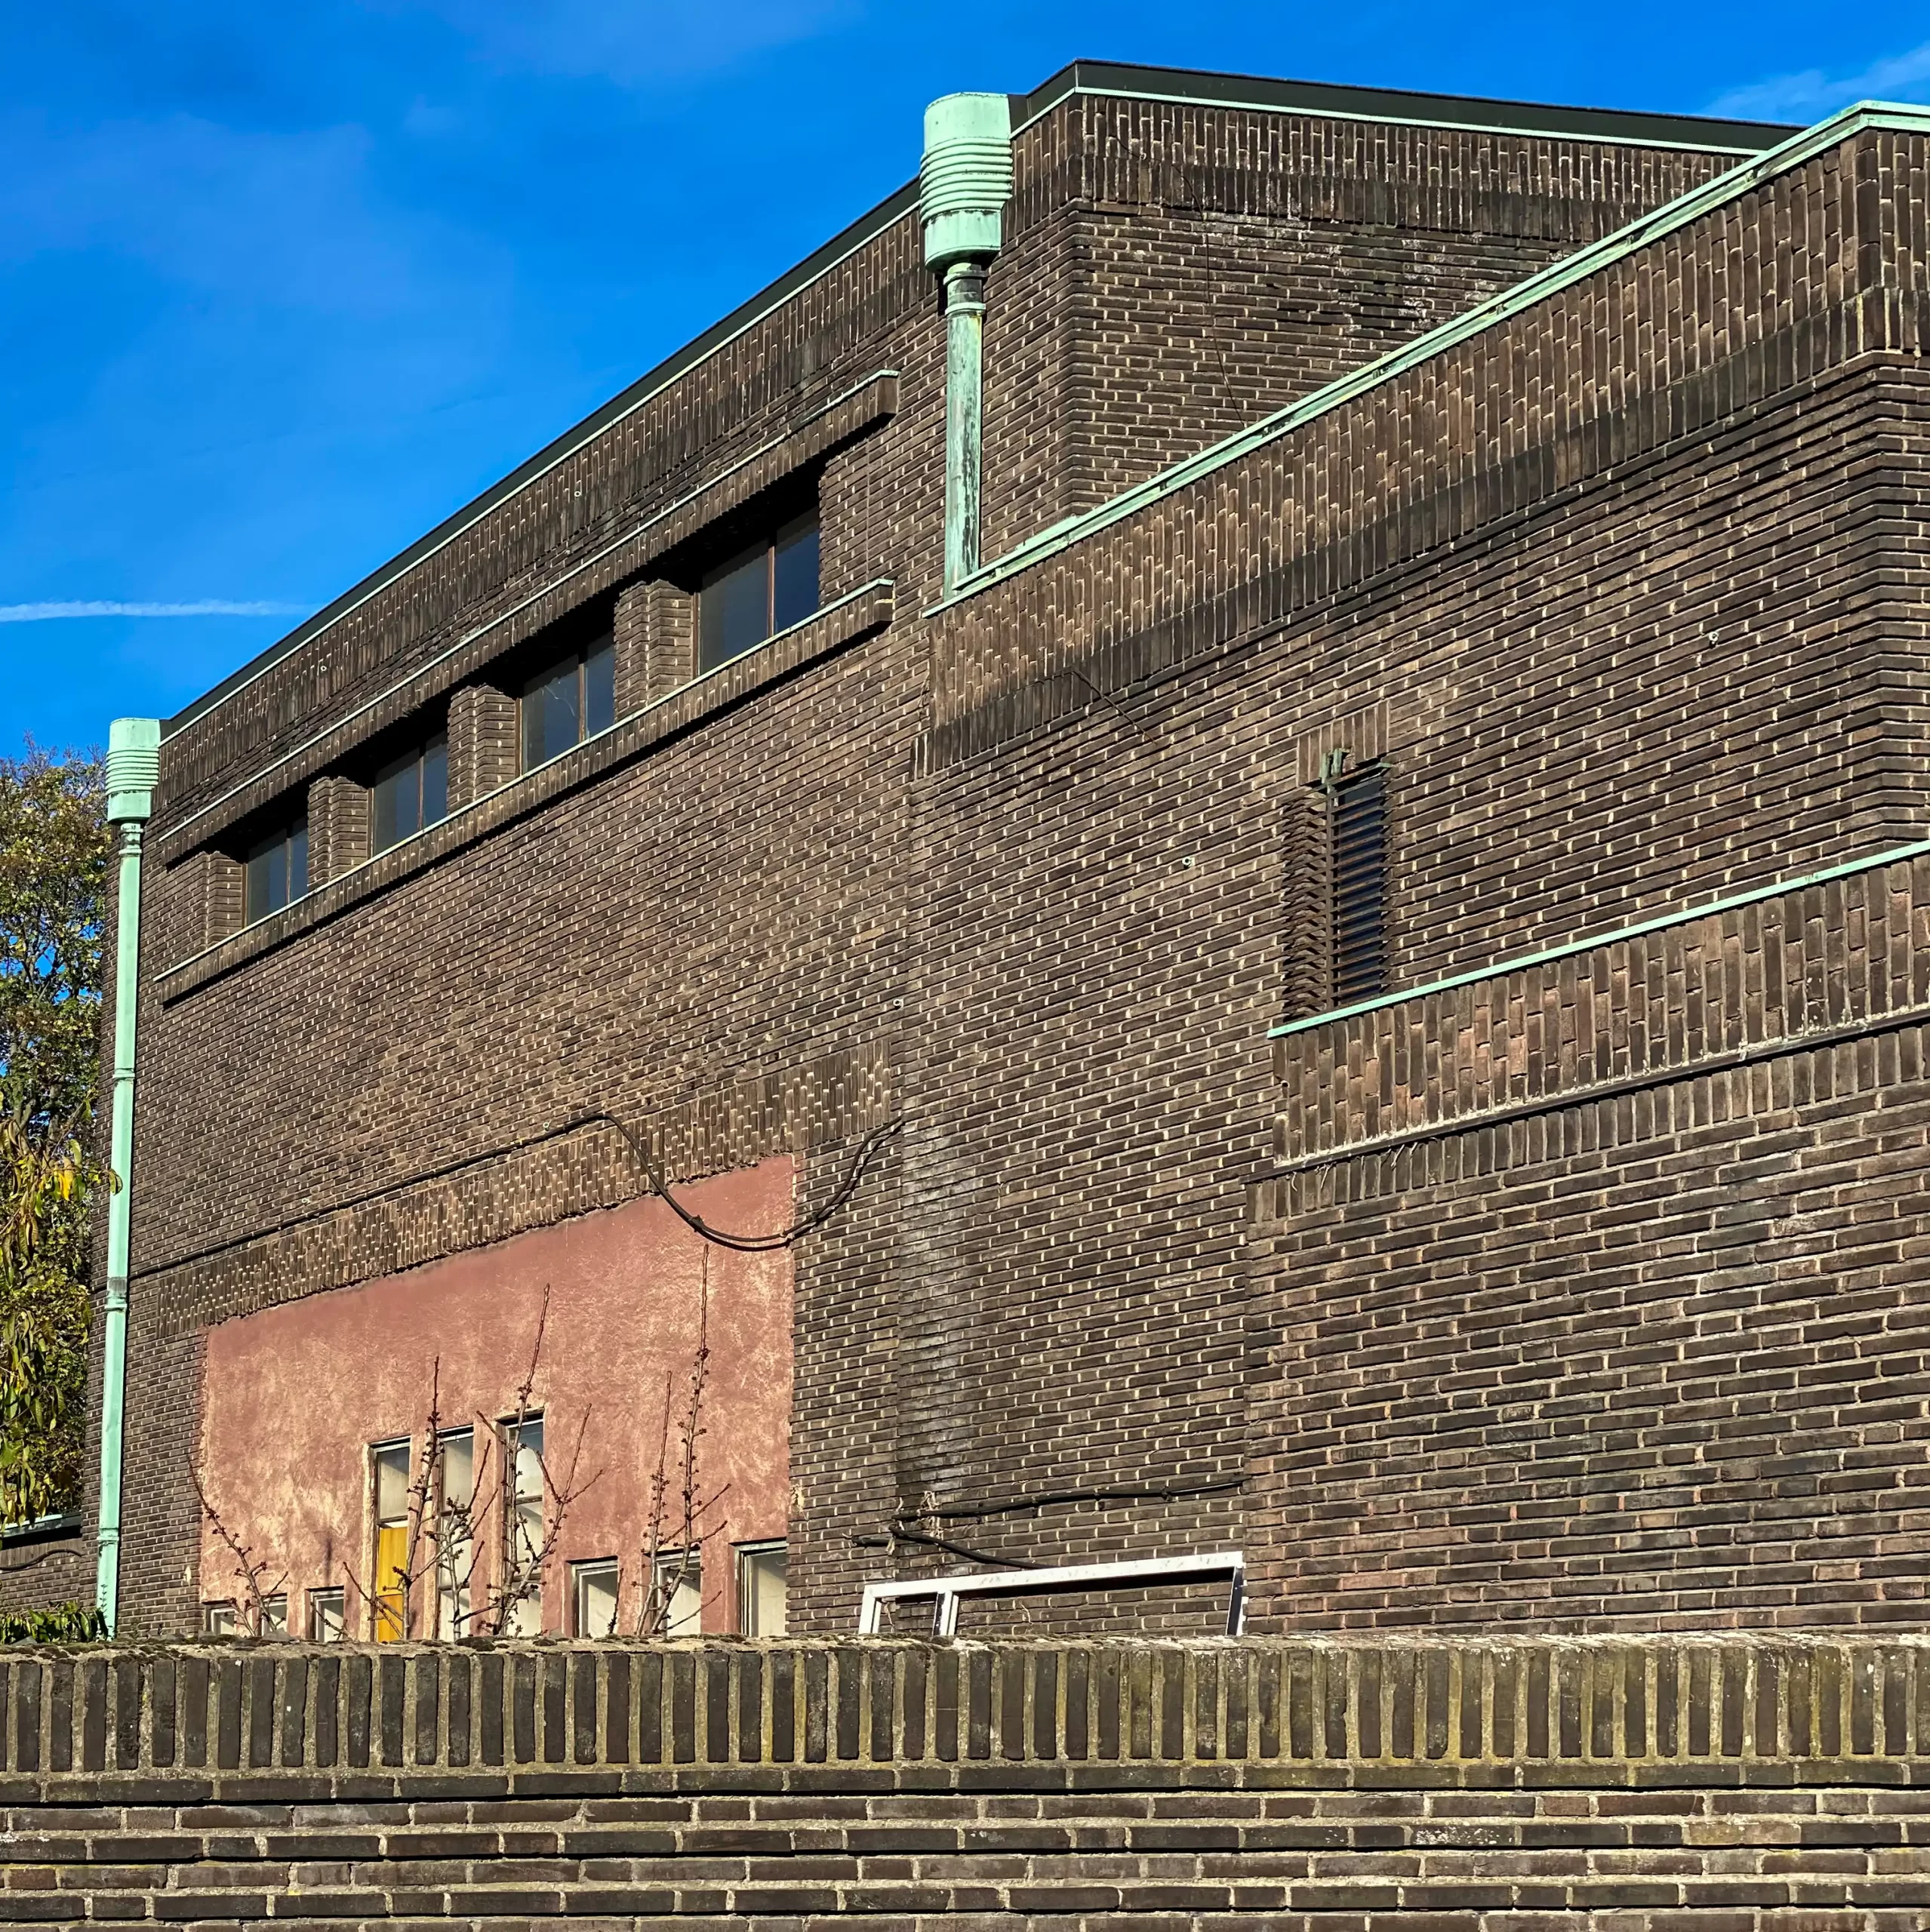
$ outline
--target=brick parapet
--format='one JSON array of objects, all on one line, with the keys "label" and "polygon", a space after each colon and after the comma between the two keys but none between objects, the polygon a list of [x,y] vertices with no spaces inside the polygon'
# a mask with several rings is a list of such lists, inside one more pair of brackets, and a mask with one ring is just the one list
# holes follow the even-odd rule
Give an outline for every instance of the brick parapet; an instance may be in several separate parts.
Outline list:
[{"label": "brick parapet", "polygon": [[194,1644],[11,1653],[4,1661],[4,1773],[40,1779],[162,1774],[226,1788],[368,1773],[668,1770],[700,1781],[718,1767],[863,1766],[963,1777],[974,1764],[1016,1778],[1020,1768],[1179,1767],[1247,1772],[1254,1788],[1368,1786],[1390,1776],[1419,1787],[1587,1783],[1599,1789],[1815,1780],[1890,1785],[1930,1783],[1930,1638],[1731,1635],[1697,1637],[1249,1639],[928,1644],[883,1638],[522,1644]]}]

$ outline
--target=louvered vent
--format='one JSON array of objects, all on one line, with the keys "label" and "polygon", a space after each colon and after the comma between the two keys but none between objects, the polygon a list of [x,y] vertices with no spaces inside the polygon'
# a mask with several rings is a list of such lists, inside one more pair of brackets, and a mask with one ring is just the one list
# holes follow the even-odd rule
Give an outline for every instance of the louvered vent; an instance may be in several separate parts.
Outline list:
[{"label": "louvered vent", "polygon": [[1387,775],[1385,766],[1374,762],[1345,777],[1334,789],[1331,796],[1332,906],[1334,1000],[1343,1005],[1382,994],[1387,983],[1386,921],[1387,826]]}]

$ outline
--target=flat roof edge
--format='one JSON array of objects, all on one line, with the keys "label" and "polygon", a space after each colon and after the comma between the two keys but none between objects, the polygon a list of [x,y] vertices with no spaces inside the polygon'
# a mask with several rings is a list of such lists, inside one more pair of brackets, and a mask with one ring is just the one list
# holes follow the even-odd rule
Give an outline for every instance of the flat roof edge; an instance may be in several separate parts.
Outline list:
[{"label": "flat roof edge", "polygon": [[[1079,93],[1372,119],[1750,154],[1762,151],[1796,131],[1784,125],[1586,109],[1077,60],[1028,94],[1010,97],[1015,132]],[[586,445],[916,208],[916,180],[905,184],[516,467],[163,723],[164,742],[235,695]]]},{"label": "flat roof edge", "polygon": [[1703,116],[1661,115],[1633,110],[1568,107],[1557,104],[1297,81],[1126,63],[1076,60],[1027,94],[1012,97],[1015,131],[1077,93],[1377,120],[1522,134],[1531,134],[1745,154],[1762,152],[1798,131],[1802,124],[1759,122]]}]

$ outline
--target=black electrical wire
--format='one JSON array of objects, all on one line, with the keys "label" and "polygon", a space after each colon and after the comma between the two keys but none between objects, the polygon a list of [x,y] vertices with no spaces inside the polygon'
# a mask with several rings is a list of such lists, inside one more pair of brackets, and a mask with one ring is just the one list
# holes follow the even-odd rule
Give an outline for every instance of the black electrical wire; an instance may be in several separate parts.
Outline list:
[{"label": "black electrical wire", "polygon": [[392,1197],[411,1188],[447,1180],[492,1161],[535,1149],[568,1136],[585,1125],[606,1124],[615,1128],[636,1154],[655,1189],[673,1212],[706,1239],[753,1253],[787,1246],[824,1223],[849,1199],[877,1146],[900,1128],[903,1121],[895,1119],[873,1133],[860,1146],[851,1171],[827,1205],[777,1237],[734,1237],[712,1229],[684,1209],[667,1192],[667,1187],[623,1123],[605,1112],[581,1115],[534,1134],[443,1164],[255,1229],[134,1270],[131,1278],[138,1280],[175,1270]]},{"label": "black electrical wire", "polygon": [[887,1548],[902,1541],[934,1549],[966,1560],[1001,1569],[1030,1570],[1042,1567],[1032,1561],[980,1552],[944,1538],[924,1534],[894,1524],[886,1534],[855,1536],[852,1541],[859,1547]]},{"label": "black electrical wire", "polygon": [[897,1118],[876,1130],[862,1143],[842,1183],[824,1206],[777,1235],[750,1236],[734,1235],[714,1228],[679,1203],[669,1192],[669,1184],[641,1143],[623,1122],[607,1112],[598,1112],[576,1116],[564,1131],[596,1124],[608,1124],[622,1137],[658,1195],[679,1219],[707,1241],[737,1251],[751,1253],[776,1251],[787,1247],[830,1220],[846,1202],[857,1188],[874,1152],[903,1125]]},{"label": "black electrical wire", "polygon": [[1084,1503],[1168,1501],[1236,1491],[1244,1487],[1246,1478],[1243,1476],[1190,1484],[1171,1484],[1137,1487],[1091,1487],[1039,1493],[979,1504],[955,1504],[906,1512],[907,1521],[981,1521],[991,1517]]}]

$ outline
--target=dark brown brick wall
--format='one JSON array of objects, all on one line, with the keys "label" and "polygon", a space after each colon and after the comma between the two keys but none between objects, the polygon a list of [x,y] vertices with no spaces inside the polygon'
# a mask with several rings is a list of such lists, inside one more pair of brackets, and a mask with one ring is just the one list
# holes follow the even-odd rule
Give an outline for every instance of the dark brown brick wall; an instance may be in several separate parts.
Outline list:
[{"label": "dark brown brick wall", "polygon": [[[892,413],[867,416],[823,463],[826,591],[892,580],[871,615],[744,661],[700,696],[673,700],[189,972],[147,954],[126,1576],[131,1629],[165,1631],[186,1614],[181,1471],[194,1432],[196,1324],[605,1204],[639,1184],[612,1136],[565,1130],[606,1108],[660,1137],[702,1118],[746,1124],[688,1143],[685,1174],[786,1148],[802,1155],[804,1206],[836,1186],[858,1139],[882,1120],[903,1123],[846,1210],[797,1252],[792,1600],[799,1628],[848,1628],[860,1580],[925,1560],[896,1528],[1003,1557],[1064,1560],[1244,1543],[1256,1559],[1258,1611],[1344,1621],[1356,1592],[1383,1620],[1422,1620],[1459,1590],[1453,1509],[1489,1506],[1482,1482],[1545,1499],[1568,1479],[1551,1452],[1516,1477],[1504,1417],[1478,1444],[1488,1477],[1436,1472],[1424,1446],[1363,1411],[1362,1465],[1393,1488],[1434,1481],[1396,1575],[1377,1526],[1341,1513],[1324,1543],[1294,1514],[1319,1493],[1303,1481],[1294,1431],[1337,1424],[1354,1384],[1390,1373],[1361,1321],[1381,1309],[1376,1242],[1427,1241],[1429,1279],[1518,1307],[1545,1269],[1574,1307],[1553,1310],[1527,1400],[1562,1417],[1598,1339],[1589,1331],[1590,1272],[1640,1253],[1678,1313],[1731,1335],[1725,1377],[1794,1374],[1755,1360],[1754,1330],[1676,1252],[1714,1241],[1726,1170],[1744,1156],[1691,1137],[1658,1181],[1658,1147],[1574,1149],[1592,1201],[1542,1241],[1487,1172],[1353,1204],[1249,1211],[1277,1143],[1268,1027],[1324,997],[1321,859],[1307,789],[1323,749],[1384,753],[1392,773],[1397,979],[1410,984],[1919,832],[1924,823],[1921,144],[1868,137],[925,620],[936,592],[940,347],[936,312],[896,230],[571,472],[602,504],[545,524],[540,493],[257,697],[171,741],[159,838],[283,744],[505,608],[629,515],[793,432],[786,426],[887,365],[901,371]],[[1322,333],[1250,286],[1266,247],[1359,297],[1355,349],[1405,321],[1370,300],[1368,261],[1408,263],[1423,308],[1588,235],[1710,164],[1430,135],[1382,178],[1334,127],[1276,131],[1337,145],[1313,189],[1262,192],[1266,156],[1216,174],[1177,125],[1086,145],[1070,107],[1023,153],[1011,245],[993,303],[1037,389],[990,429],[1010,528],[1036,528],[1094,488],[1212,435],[1246,378],[1245,314],[1212,324],[1230,372],[1219,390],[1148,373],[1145,441],[1124,395],[1136,352],[1122,337],[1091,367],[1104,380],[1082,390],[1076,331],[1117,299],[1140,316],[1131,226],[1184,254],[1187,223],[1224,213],[1267,361],[1287,389],[1319,380]],[[1916,1222],[1895,1217],[1848,1407],[1817,1438],[1843,1471],[1880,1445],[1881,1521],[1854,1521],[1848,1485],[1818,1490],[1799,1553],[1787,1531],[1752,1540],[1788,1469],[1730,1472],[1747,1495],[1690,1497],[1657,1537],[1700,1551],[1691,1585],[1629,1533],[1638,1591],[1678,1621],[1892,1615],[1914,1600],[1892,1579],[1921,1560],[1903,1471],[1926,1411],[1903,1309],[1921,1289]],[[1844,1104],[1875,1150],[1848,1155],[1842,1218],[1802,1252],[1817,1275],[1862,1278],[1858,1215],[1875,1217],[1921,1158],[1915,1074],[1882,1059]],[[1608,1615],[1599,1549],[1550,1531],[1551,1549],[1467,1586],[1559,1619]],[[1331,1294],[1341,1312],[1331,1386],[1304,1371],[1296,1297]],[[1777,1140],[1789,1171],[1771,1188],[1811,1203],[1798,1097]],[[1719,1418],[1697,1410],[1686,1441],[1717,1441]],[[1790,1454],[1824,1426],[1792,1411]]]}]

